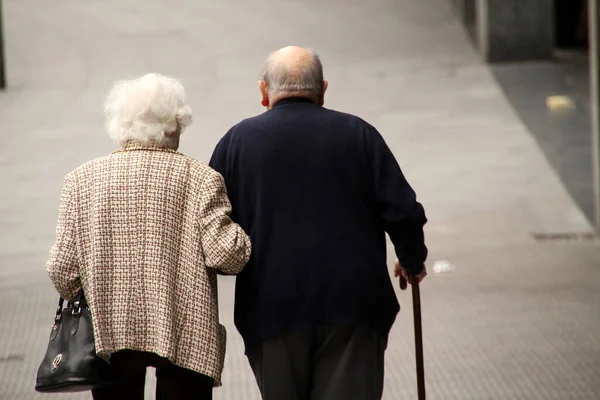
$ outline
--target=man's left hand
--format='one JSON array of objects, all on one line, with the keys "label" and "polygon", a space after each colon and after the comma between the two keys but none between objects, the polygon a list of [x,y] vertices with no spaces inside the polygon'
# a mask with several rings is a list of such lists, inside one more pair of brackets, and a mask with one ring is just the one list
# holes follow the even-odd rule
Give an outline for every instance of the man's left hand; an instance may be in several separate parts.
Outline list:
[{"label": "man's left hand", "polygon": [[409,283],[413,284],[413,279],[416,279],[417,283],[420,283],[427,275],[426,268],[424,264],[423,269],[418,275],[412,275],[400,264],[399,260],[395,260],[394,276],[396,277],[403,276]]}]

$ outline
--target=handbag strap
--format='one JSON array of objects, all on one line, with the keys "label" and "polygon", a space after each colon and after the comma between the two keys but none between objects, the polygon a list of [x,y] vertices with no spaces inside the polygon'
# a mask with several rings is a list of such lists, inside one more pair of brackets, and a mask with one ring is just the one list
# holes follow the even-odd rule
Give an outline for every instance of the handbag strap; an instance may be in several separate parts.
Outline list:
[{"label": "handbag strap", "polygon": [[[87,308],[88,306],[82,289],[78,291],[75,302],[68,302],[66,307],[70,307],[74,310],[72,311],[73,315],[80,315],[82,308]],[[61,321],[63,309],[65,299],[61,296],[59,300],[55,316],[55,321],[57,322]]]},{"label": "handbag strap", "polygon": [[75,302],[74,301],[72,305],[73,307],[73,315],[77,315],[81,314],[81,310],[84,308],[87,308],[87,304],[82,288],[78,293]]},{"label": "handbag strap", "polygon": [[64,301],[65,300],[61,297],[60,296],[59,300],[55,316],[55,321],[58,322],[61,320]]}]

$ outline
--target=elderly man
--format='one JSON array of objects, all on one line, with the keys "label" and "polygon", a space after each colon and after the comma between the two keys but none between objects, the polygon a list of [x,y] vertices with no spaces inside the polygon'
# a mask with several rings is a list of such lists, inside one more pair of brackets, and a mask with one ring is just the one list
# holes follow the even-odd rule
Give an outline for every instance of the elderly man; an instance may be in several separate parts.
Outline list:
[{"label": "elderly man", "polygon": [[376,129],[358,117],[323,108],[326,88],[321,63],[316,53],[297,47],[286,47],[271,54],[265,64],[263,79],[259,83],[265,113],[245,120],[233,127],[216,146],[210,165],[224,176],[233,209],[232,218],[250,234],[253,247],[252,259],[236,281],[235,323],[245,342],[247,355],[263,397],[268,400],[343,399],[380,399],[383,391],[384,355],[388,335],[399,307],[386,265],[386,231],[390,236],[399,260],[395,271],[420,280],[425,276],[424,211],[381,135]]}]

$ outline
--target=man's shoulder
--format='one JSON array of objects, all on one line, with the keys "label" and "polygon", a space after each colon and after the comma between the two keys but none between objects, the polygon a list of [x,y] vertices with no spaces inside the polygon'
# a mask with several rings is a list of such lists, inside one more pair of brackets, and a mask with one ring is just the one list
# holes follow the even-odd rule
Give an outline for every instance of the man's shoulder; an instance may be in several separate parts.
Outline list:
[{"label": "man's shoulder", "polygon": [[356,115],[349,113],[327,108],[323,108],[324,111],[326,111],[330,118],[339,120],[341,121],[345,121],[349,124],[354,125],[357,127],[366,128],[373,128],[370,124],[360,117]]},{"label": "man's shoulder", "polygon": [[[358,128],[375,129],[372,125],[359,116],[345,112],[323,107],[315,108],[314,118],[318,120],[324,120],[342,123]],[[231,128],[228,133],[231,135],[238,131],[241,131],[255,129],[259,129],[270,123],[272,119],[277,117],[276,109],[274,109],[269,111],[244,119]]]},{"label": "man's shoulder", "polygon": [[265,112],[260,114],[246,118],[242,120],[236,124],[232,126],[228,132],[229,135],[231,135],[238,131],[244,130],[255,129],[259,128],[265,125],[268,121],[269,117],[268,112]]},{"label": "man's shoulder", "polygon": [[[298,126],[306,128],[306,124],[312,124],[315,131],[333,132],[344,137],[361,142],[371,140],[379,134],[373,126],[362,118],[356,115],[323,107],[315,107],[315,111],[308,115],[304,115],[302,122]],[[296,125],[288,120],[282,121],[280,115],[271,110],[264,113],[244,119],[233,126],[229,130],[223,137],[216,148],[217,152],[222,152],[250,141],[256,142],[257,138],[276,130],[294,130]]]},{"label": "man's shoulder", "polygon": [[380,134],[375,127],[362,118],[356,115],[331,109],[325,109],[327,114],[326,121],[328,126],[339,134],[343,133],[346,138],[350,138],[357,140],[363,144],[365,140],[369,141]]}]

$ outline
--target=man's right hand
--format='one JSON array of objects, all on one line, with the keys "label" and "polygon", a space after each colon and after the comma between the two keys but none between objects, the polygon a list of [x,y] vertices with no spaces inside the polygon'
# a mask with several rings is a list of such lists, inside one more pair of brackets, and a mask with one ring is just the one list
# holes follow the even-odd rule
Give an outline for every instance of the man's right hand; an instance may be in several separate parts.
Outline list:
[{"label": "man's right hand", "polygon": [[420,283],[427,275],[426,268],[423,264],[423,270],[417,275],[412,275],[400,264],[399,260],[395,260],[395,265],[394,276],[398,278],[401,274],[410,284],[413,284],[413,279],[416,279],[417,283]]}]

